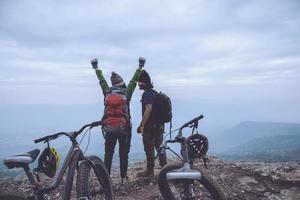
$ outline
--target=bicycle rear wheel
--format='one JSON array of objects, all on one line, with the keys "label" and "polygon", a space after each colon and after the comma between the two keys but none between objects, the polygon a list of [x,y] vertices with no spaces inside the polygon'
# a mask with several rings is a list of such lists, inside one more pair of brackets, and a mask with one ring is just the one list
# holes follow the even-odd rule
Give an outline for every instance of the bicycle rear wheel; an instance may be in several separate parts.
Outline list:
[{"label": "bicycle rear wheel", "polygon": [[101,159],[96,156],[90,156],[89,159],[94,163],[95,167],[95,168],[92,167],[90,162],[86,160],[82,161],[79,166],[78,168],[78,172],[76,182],[76,186],[77,198],[84,197],[88,198],[90,200],[98,199],[102,199],[109,200],[114,199],[114,196],[112,184],[110,176],[107,170],[105,165]]},{"label": "bicycle rear wheel", "polygon": [[205,170],[198,167],[192,166],[190,167],[194,170],[197,170],[202,175],[200,180],[183,179],[179,179],[167,180],[166,174],[170,171],[182,167],[182,163],[178,163],[176,164],[170,164],[164,167],[159,174],[158,181],[159,188],[161,193],[164,198],[168,200],[183,199],[202,199],[207,200],[211,199],[216,200],[226,200],[225,195],[218,183],[214,180],[212,178]]}]

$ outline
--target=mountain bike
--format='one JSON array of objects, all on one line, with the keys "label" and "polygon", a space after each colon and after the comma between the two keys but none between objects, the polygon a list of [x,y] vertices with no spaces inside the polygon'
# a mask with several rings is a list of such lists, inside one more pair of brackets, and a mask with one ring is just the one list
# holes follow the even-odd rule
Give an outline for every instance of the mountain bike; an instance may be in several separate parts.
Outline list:
[{"label": "mountain bike", "polygon": [[[164,166],[160,172],[158,178],[159,189],[163,197],[168,200],[179,199],[204,199],[225,200],[226,198],[224,193],[218,183],[208,174],[204,168],[195,165],[194,162],[197,159],[204,159],[204,166],[207,167],[206,163],[207,159],[206,154],[208,150],[208,139],[203,135],[198,133],[198,121],[204,117],[201,114],[200,116],[186,123],[178,129],[178,135],[173,139],[171,139],[171,132],[164,137],[164,141],[158,151],[158,154],[166,154],[166,150],[170,150],[172,152],[179,158],[180,162]],[[180,156],[168,146],[168,143],[178,143],[181,145]],[[186,138],[182,135],[182,130],[188,127],[193,128],[192,134]],[[166,140],[167,135],[170,135],[170,140]]]},{"label": "mountain bike", "polygon": [[[33,141],[36,143],[44,142],[49,146],[49,141],[54,140],[61,136],[65,136],[69,138],[72,144],[57,175],[51,185],[47,187],[43,186],[40,180],[39,169],[37,168],[33,170],[30,169],[29,164],[34,162],[37,158],[40,152],[38,148],[24,154],[6,157],[4,160],[4,164],[10,169],[15,168],[23,168],[29,181],[32,191],[32,195],[26,198],[10,195],[4,196],[0,196],[0,199],[11,200],[31,199],[34,200],[43,200],[50,199],[49,193],[56,189],[61,182],[65,173],[67,173],[62,199],[67,200],[71,199],[71,194],[75,172],[77,167],[76,190],[78,200],[99,199],[114,199],[114,196],[112,184],[109,174],[102,160],[96,156],[85,156],[79,145],[76,139],[84,130],[86,130],[82,138],[83,139],[87,132],[97,126],[101,125],[101,121],[97,121],[86,125],[76,132],[61,132],[43,137]],[[89,184],[93,181],[90,181],[91,175],[96,176],[96,181],[94,180],[93,185]],[[95,182],[97,182],[98,186],[95,186]]]}]

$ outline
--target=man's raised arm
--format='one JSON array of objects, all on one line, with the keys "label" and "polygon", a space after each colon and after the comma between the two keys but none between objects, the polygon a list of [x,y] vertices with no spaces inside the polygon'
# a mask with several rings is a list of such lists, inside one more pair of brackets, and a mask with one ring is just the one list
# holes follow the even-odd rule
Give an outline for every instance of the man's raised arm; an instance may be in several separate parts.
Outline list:
[{"label": "man's raised arm", "polygon": [[139,78],[145,63],[145,58],[141,57],[139,59],[139,67],[135,72],[130,82],[127,87],[127,93],[129,100],[130,100],[135,89],[137,84],[137,82]]}]

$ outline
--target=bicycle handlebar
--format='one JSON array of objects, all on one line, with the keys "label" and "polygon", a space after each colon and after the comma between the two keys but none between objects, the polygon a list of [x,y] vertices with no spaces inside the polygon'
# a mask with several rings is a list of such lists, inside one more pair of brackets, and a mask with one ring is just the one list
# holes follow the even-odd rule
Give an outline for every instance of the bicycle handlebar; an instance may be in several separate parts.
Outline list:
[{"label": "bicycle handlebar", "polygon": [[181,127],[180,129],[182,129],[198,121],[203,118],[203,115],[201,115],[197,117],[190,121],[186,123],[182,126]]},{"label": "bicycle handlebar", "polygon": [[84,126],[77,132],[76,131],[74,135],[75,139],[80,133],[81,135],[81,133],[84,129],[88,127],[92,128],[97,126],[102,125],[102,121],[95,121],[97,122],[93,122]]},{"label": "bicycle handlebar", "polygon": [[167,140],[166,143],[177,143],[179,141],[175,139],[176,140]]},{"label": "bicycle handlebar", "polygon": [[197,129],[198,121],[203,118],[203,115],[201,115],[191,120],[180,127],[179,130],[178,135],[174,138],[176,139],[170,140],[164,140],[163,144],[158,148],[157,152],[158,152],[156,156],[155,155],[155,159],[161,154],[165,154],[165,150],[167,149],[171,150],[174,154],[180,158],[181,157],[177,154],[166,145],[169,143],[179,143],[183,144],[186,140],[186,138],[184,137],[182,137],[182,129],[183,129],[191,125],[193,125],[190,127],[196,127]]},{"label": "bicycle handlebar", "polygon": [[97,122],[93,122],[89,124],[83,126],[78,132],[74,132],[74,134],[69,134],[65,132],[61,132],[54,134],[46,136],[43,137],[38,139],[34,140],[35,143],[39,143],[45,141],[45,142],[48,141],[53,140],[57,138],[62,135],[64,135],[70,137],[76,138],[78,135],[82,133],[84,129],[88,127],[92,128],[98,126],[102,124],[102,121],[95,121]]},{"label": "bicycle handlebar", "polygon": [[57,138],[61,135],[66,135],[68,134],[64,132],[60,132],[58,133],[46,136],[43,137],[38,139],[34,140],[35,143],[39,143],[43,141],[47,141],[56,139]]},{"label": "bicycle handlebar", "polygon": [[199,120],[203,118],[203,115],[201,115],[197,117],[192,120],[191,120],[180,127],[179,132],[178,136],[179,134],[181,137],[182,133],[182,129],[187,127],[195,123],[198,123]]}]

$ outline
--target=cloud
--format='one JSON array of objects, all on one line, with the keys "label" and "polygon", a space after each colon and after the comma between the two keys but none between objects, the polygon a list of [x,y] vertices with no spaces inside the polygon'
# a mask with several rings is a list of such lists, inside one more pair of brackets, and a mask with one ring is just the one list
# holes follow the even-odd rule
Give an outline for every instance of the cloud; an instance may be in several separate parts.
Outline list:
[{"label": "cloud", "polygon": [[[295,0],[281,1],[240,1],[236,0],[218,1],[173,1],[169,0],[144,2],[135,0],[115,1],[32,1],[3,0],[0,4],[0,71],[0,87],[1,97],[8,102],[20,103],[20,99],[28,92],[31,96],[26,97],[28,102],[39,103],[37,97],[45,86],[50,88],[48,96],[59,93],[62,97],[66,98],[78,89],[78,94],[83,95],[90,91],[85,88],[91,87],[94,91],[99,87],[94,73],[91,69],[89,61],[92,57],[98,57],[105,76],[109,77],[111,71],[118,71],[128,83],[137,65],[137,59],[141,54],[147,58],[146,67],[152,77],[156,87],[170,91],[175,98],[179,98],[189,86],[198,92],[193,98],[209,97],[213,99],[220,99],[225,96],[220,94],[227,91],[229,96],[238,96],[241,89],[248,88],[254,95],[271,100],[278,94],[278,84],[288,88],[286,99],[296,99],[300,97],[295,94],[300,85],[300,50],[298,46],[300,42],[300,24],[299,2]],[[22,93],[14,89],[15,94],[11,96],[8,90],[16,87],[22,89]],[[44,97],[41,103],[51,103],[53,98]],[[199,88],[209,88],[213,93],[206,89],[203,95],[198,94]],[[262,87],[268,86],[268,95],[263,96]],[[88,103],[97,100],[88,98]],[[237,86],[240,90],[233,89]]]}]

